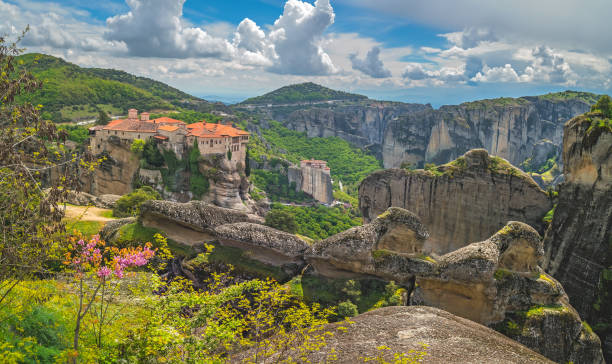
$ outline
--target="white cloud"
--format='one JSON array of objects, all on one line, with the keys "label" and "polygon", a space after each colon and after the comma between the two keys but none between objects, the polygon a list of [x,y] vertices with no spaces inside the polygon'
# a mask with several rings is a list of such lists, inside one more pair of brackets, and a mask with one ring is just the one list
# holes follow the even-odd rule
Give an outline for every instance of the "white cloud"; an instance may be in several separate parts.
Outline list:
[{"label": "white cloud", "polygon": [[463,49],[473,48],[483,42],[494,42],[498,40],[498,39],[490,29],[486,28],[467,28],[460,32],[456,32],[443,34],[439,35],[445,38],[450,42],[454,44]]},{"label": "white cloud", "polygon": [[334,23],[335,14],[329,0],[317,0],[314,5],[300,0],[288,0],[285,5],[283,14],[275,21],[268,35],[268,39],[273,45],[277,56],[269,70],[276,73],[283,74],[308,75],[326,75],[335,73],[337,70],[328,54],[322,49],[323,34],[326,29]]},{"label": "white cloud", "polygon": [[336,0],[355,6],[359,6],[408,19],[412,22],[451,31],[473,27],[489,29],[501,39],[520,44],[545,44],[553,48],[582,49],[594,52],[612,53],[612,46],[608,36],[612,32],[612,23],[609,18],[612,13],[612,2],[605,0],[585,0],[581,1],[569,0],[524,0],[502,1],[480,0],[376,0]]},{"label": "white cloud", "polygon": [[363,59],[358,58],[357,54],[351,54],[350,57],[353,69],[358,70],[374,78],[388,78],[392,76],[391,72],[386,68],[384,64],[380,59],[380,53],[381,51],[379,47],[373,47],[367,54],[365,58]]},{"label": "white cloud", "polygon": [[472,81],[479,82],[495,82],[499,83],[514,82],[519,82],[520,80],[519,76],[509,63],[501,67],[495,67],[491,68],[485,65],[483,69],[475,75],[472,79]]},{"label": "white cloud", "polygon": [[105,34],[105,38],[112,41],[119,41],[126,44],[129,54],[134,56],[145,57],[182,58],[195,57],[207,57],[229,59],[233,56],[233,47],[227,40],[214,37],[201,28],[187,26],[182,19],[182,10],[185,0],[125,0],[130,8],[128,13],[108,18],[106,22],[108,30]]}]

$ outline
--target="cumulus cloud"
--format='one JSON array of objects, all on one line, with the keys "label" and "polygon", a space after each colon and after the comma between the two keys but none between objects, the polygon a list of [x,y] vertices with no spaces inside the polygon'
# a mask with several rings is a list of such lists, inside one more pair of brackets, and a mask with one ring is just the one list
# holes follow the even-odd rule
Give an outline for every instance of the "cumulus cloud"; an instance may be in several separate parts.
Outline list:
[{"label": "cumulus cloud", "polygon": [[351,54],[349,58],[350,58],[352,64],[352,68],[361,72],[374,78],[388,78],[392,76],[391,72],[386,68],[384,64],[380,59],[380,48],[375,46],[369,51],[364,59],[358,58],[357,54]]},{"label": "cumulus cloud", "polygon": [[497,36],[488,28],[475,28],[467,28],[460,32],[456,32],[443,34],[440,35],[448,40],[452,43],[461,48],[466,49],[472,48],[478,45],[483,42],[493,42],[498,40]]},{"label": "cumulus cloud", "polygon": [[329,0],[317,0],[313,5],[307,2],[298,0],[288,0],[285,5],[283,14],[275,21],[268,36],[268,40],[273,45],[276,57],[272,66],[268,69],[274,73],[301,75],[326,75],[335,73],[337,70],[328,54],[322,49],[323,32],[334,23],[335,14]]},{"label": "cumulus cloud", "polygon": [[130,8],[128,13],[108,18],[106,22],[108,30],[105,34],[106,39],[112,41],[119,41],[126,44],[129,54],[134,56],[145,57],[182,58],[195,57],[208,57],[230,59],[233,55],[233,47],[227,40],[214,37],[201,28],[187,26],[182,18],[182,11],[185,0],[125,0]]}]

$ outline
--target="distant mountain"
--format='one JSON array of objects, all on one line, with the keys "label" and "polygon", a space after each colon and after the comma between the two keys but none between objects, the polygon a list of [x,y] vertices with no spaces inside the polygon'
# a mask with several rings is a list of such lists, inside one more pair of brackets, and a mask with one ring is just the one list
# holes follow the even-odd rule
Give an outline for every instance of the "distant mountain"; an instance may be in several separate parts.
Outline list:
[{"label": "distant mountain", "polygon": [[148,78],[135,76],[126,72],[111,69],[89,68],[83,68],[59,58],[42,54],[32,53],[21,56],[17,59],[39,79],[43,81],[43,89],[27,98],[43,106],[44,116],[57,122],[91,118],[96,116],[100,108],[111,114],[125,114],[128,109],[133,107],[142,110],[164,110],[180,108],[202,111],[209,111],[216,106],[205,100],[192,96],[165,84]]},{"label": "distant mountain", "polygon": [[240,104],[243,105],[291,104],[304,102],[306,103],[335,100],[366,100],[366,96],[339,91],[334,90],[311,82],[286,86],[261,96],[247,99]]}]

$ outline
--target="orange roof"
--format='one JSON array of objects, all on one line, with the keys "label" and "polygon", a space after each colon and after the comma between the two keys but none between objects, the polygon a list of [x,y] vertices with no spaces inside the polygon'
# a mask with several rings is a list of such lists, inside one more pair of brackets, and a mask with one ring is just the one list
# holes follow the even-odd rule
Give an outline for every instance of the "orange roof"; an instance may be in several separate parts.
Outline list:
[{"label": "orange roof", "polygon": [[154,138],[162,140],[166,140],[169,138],[165,136],[161,136],[157,135],[152,138]]},{"label": "orange roof", "polygon": [[166,117],[162,117],[160,118],[149,120],[149,122],[155,123],[160,124],[158,123],[177,124],[186,124],[182,121]]},{"label": "orange roof", "polygon": [[124,119],[118,119],[110,122],[110,123],[103,127],[103,130],[123,131],[127,131],[149,133],[154,133],[156,132],[154,124],[138,120]]},{"label": "orange roof", "polygon": [[189,136],[194,136],[202,138],[213,138],[230,137],[247,136],[251,133],[232,127],[234,126],[219,124],[210,123],[202,122],[191,124],[186,126],[189,130]]},{"label": "orange roof", "polygon": [[180,128],[176,126],[164,125],[159,127],[158,126],[158,130],[168,131],[169,132],[173,132],[179,129]]}]

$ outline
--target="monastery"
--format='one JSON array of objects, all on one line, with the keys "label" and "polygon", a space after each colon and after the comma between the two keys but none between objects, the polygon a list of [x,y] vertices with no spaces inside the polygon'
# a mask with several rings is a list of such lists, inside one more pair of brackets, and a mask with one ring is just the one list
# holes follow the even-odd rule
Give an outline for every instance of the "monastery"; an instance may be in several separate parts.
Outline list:
[{"label": "monastery", "polygon": [[92,127],[89,131],[92,151],[96,154],[104,151],[110,139],[115,138],[130,143],[136,139],[145,140],[152,139],[156,141],[159,146],[167,150],[172,150],[179,156],[183,155],[196,141],[201,155],[226,154],[231,150],[231,162],[244,162],[250,133],[236,128],[231,125],[209,123],[205,121],[192,124],[166,117],[154,119],[149,119],[149,113],[143,112],[138,117],[138,111],[130,108],[127,119],[112,120],[109,124]]}]

